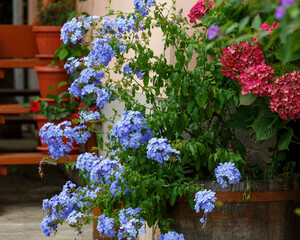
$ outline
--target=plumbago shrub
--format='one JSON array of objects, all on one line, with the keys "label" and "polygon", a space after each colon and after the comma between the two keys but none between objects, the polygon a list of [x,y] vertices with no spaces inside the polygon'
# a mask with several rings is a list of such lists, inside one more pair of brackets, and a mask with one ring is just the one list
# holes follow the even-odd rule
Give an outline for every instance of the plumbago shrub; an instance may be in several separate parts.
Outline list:
[{"label": "plumbago shrub", "polygon": [[[150,226],[157,224],[162,232],[160,240],[175,239],[184,239],[183,234],[172,231],[166,205],[173,206],[177,197],[187,195],[192,209],[199,214],[199,221],[205,225],[209,214],[218,204],[215,192],[199,184],[199,180],[216,180],[223,187],[248,179],[278,177],[285,172],[291,172],[295,164],[291,162],[282,168],[283,156],[291,141],[300,142],[288,124],[299,119],[299,48],[299,1],[243,1],[195,1],[195,5],[186,17],[175,8],[175,1],[161,3],[150,0],[133,0],[133,13],[115,12],[111,9],[108,15],[76,18],[63,25],[61,39],[66,42],[90,44],[91,50],[87,57],[70,59],[65,66],[70,73],[78,73],[79,77],[70,85],[69,92],[77,98],[91,97],[96,108],[82,111],[77,121],[77,128],[72,131],[69,123],[67,130],[51,131],[45,127],[41,133],[49,144],[49,149],[55,149],[51,144],[59,145],[58,141],[63,136],[82,143],[89,137],[88,131],[94,131],[94,123],[100,120],[112,126],[108,133],[97,132],[100,149],[105,149],[106,155],[100,156],[92,152],[81,154],[75,163],[68,165],[79,170],[84,186],[78,186],[68,181],[61,193],[43,201],[43,209],[46,213],[40,228],[47,236],[57,231],[58,225],[66,221],[80,233],[82,226],[96,219],[98,232],[114,239],[132,239],[145,232],[145,222]],[[247,151],[235,133],[237,129],[252,129],[258,140],[266,140],[273,136],[278,137],[270,165],[265,168],[246,162]],[[118,113],[111,117],[100,114],[105,105],[116,99],[125,103],[124,111],[116,122]],[[154,29],[159,29],[163,36],[163,53],[158,55],[148,46]],[[145,95],[147,104],[140,103],[136,97],[137,92]],[[94,216],[89,213],[95,207],[101,207],[101,216]],[[62,148],[61,156],[68,155],[68,148]],[[174,62],[168,59],[170,48],[174,56]],[[93,35],[83,35],[87,30],[93,30]],[[56,162],[57,155],[48,161]],[[91,123],[84,127],[79,127],[86,122]],[[108,140],[103,143],[105,134]]]}]

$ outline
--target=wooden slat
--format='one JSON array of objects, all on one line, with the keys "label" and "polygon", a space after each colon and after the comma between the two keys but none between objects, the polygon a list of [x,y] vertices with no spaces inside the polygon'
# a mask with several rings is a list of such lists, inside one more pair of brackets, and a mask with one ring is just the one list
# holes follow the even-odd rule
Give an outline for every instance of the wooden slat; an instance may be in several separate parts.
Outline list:
[{"label": "wooden slat", "polygon": [[[49,157],[49,155],[45,155],[40,152],[36,152],[32,153],[24,152],[26,153],[0,153],[0,165],[20,165],[35,164],[39,164],[42,159],[46,157]],[[68,161],[72,162],[77,160],[78,155],[71,155],[68,157]],[[64,163],[66,161],[62,160],[58,162],[60,163]]]},{"label": "wooden slat", "polygon": [[45,60],[37,58],[33,58],[23,59],[16,58],[14,59],[0,59],[0,68],[33,68],[36,66],[45,66],[51,63],[52,60],[47,59]]},{"label": "wooden slat", "polygon": [[30,110],[27,108],[26,108],[21,104],[2,104],[4,105],[0,105],[0,115],[3,114],[1,115],[10,114],[25,114],[29,113]]},{"label": "wooden slat", "polygon": [[39,89],[0,89],[0,97],[5,96],[31,96],[40,95],[40,93]]}]

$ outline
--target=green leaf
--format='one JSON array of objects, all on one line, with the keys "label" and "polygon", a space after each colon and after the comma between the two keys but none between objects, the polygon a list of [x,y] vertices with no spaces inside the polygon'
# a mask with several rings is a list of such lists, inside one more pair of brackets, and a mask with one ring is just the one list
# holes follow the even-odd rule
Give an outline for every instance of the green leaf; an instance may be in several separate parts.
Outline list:
[{"label": "green leaf", "polygon": [[250,18],[251,17],[247,16],[245,17],[240,21],[238,25],[238,29],[239,33],[242,31],[249,22]]},{"label": "green leaf", "polygon": [[259,15],[260,14],[257,14],[252,23],[252,26],[257,30],[259,30],[260,26],[261,28],[262,23],[261,19]]},{"label": "green leaf", "polygon": [[175,204],[178,193],[177,190],[177,188],[179,187],[175,186],[172,191],[170,197],[170,205],[173,206]]},{"label": "green leaf", "polygon": [[251,105],[256,99],[257,97],[258,96],[252,93],[250,93],[245,95],[240,94],[239,99],[239,105],[247,105],[245,106]]},{"label": "green leaf", "polygon": [[48,90],[56,90],[55,86],[50,86],[49,85]]},{"label": "green leaf", "polygon": [[208,97],[208,91],[206,87],[198,87],[196,91],[196,96],[195,96],[198,106],[201,107],[205,104],[206,104]]},{"label": "green leaf", "polygon": [[292,128],[289,128],[288,131],[283,134],[279,139],[278,144],[278,148],[279,150],[283,150],[288,149],[288,147],[292,138],[292,137],[294,134],[294,132]]},{"label": "green leaf", "polygon": [[258,140],[263,140],[268,139],[275,135],[278,131],[280,128],[280,123],[278,120],[278,118],[274,118],[274,116],[266,115],[261,115],[263,116],[259,116],[254,122],[252,126],[254,131],[256,134],[257,141]]},{"label": "green leaf", "polygon": [[65,60],[68,55],[69,54],[68,49],[64,48],[59,52],[59,59],[60,61]]},{"label": "green leaf", "polygon": [[57,86],[58,88],[63,86],[68,85],[68,82],[64,81],[60,82],[59,82]]}]

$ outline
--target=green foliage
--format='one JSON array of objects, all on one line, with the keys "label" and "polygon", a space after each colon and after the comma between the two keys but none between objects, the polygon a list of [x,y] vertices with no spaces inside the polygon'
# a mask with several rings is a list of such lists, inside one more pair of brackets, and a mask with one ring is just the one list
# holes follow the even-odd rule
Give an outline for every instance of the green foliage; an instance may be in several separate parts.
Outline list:
[{"label": "green foliage", "polygon": [[75,9],[75,5],[68,1],[58,1],[54,3],[51,3],[45,6],[40,1],[37,8],[38,12],[38,23],[45,26],[62,26],[69,18],[72,13]]}]

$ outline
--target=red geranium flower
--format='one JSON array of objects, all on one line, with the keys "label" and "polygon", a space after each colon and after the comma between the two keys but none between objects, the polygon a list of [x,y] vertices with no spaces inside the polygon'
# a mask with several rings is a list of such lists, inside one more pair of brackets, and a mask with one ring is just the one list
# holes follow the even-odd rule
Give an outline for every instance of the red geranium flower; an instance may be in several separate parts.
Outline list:
[{"label": "red geranium flower", "polygon": [[32,113],[35,113],[39,111],[40,109],[39,101],[31,101],[31,103],[29,107],[30,110],[34,112]]}]

